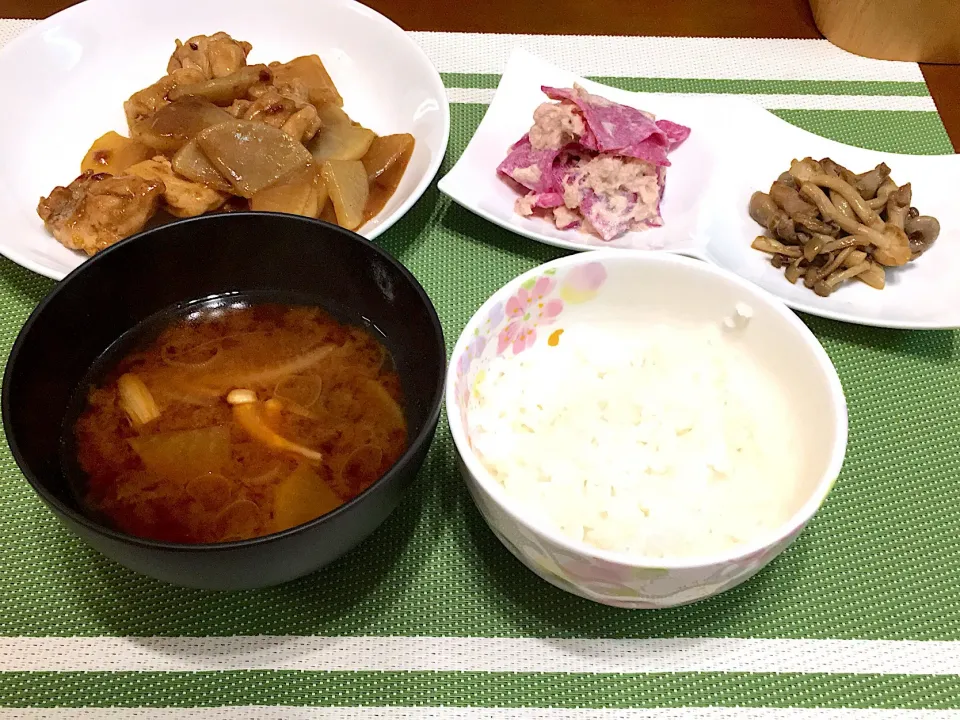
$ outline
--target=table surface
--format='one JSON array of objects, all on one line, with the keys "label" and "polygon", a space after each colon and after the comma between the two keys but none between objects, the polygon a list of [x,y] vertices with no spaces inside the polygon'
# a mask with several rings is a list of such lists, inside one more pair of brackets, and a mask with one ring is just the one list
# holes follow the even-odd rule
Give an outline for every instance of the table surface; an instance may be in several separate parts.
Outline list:
[{"label": "table surface", "polygon": [[[409,30],[509,33],[601,35],[638,35],[706,37],[821,38],[806,0],[773,0],[765,2],[734,0],[718,3],[713,0],[671,0],[665,3],[646,0],[553,0],[549,12],[543,12],[543,4],[527,0],[486,0],[464,6],[462,0],[364,0],[369,5]],[[920,64],[923,74],[954,148],[960,153],[960,65]],[[21,18],[43,18],[74,4],[78,0],[0,0],[0,17]]]},{"label": "table surface", "polygon": [[[423,470],[402,504],[367,543],[321,573],[266,591],[213,594],[167,587],[107,561],[51,519],[0,442],[0,716],[52,720],[127,717],[196,720],[427,720],[579,720],[711,718],[715,720],[865,720],[960,717],[960,462],[960,331],[884,331],[804,316],[839,371],[850,410],[850,442],[842,475],[817,517],[791,547],[751,581],[700,604],[657,612],[630,612],[579,599],[528,573],[487,528],[460,479],[444,417]],[[621,87],[676,93],[742,95],[811,133],[885,152],[943,154],[952,148],[915,66],[857,59],[822,41],[664,40],[657,38],[577,38],[540,36],[521,40],[531,50]],[[485,222],[441,195],[434,182],[410,213],[376,241],[417,276],[437,308],[450,344],[488,295],[514,277],[564,253]],[[447,13],[440,0],[427,12],[408,0],[372,1],[407,28],[602,32],[599,22],[629,7],[633,24],[605,21],[607,31],[693,35],[693,1],[647,10],[641,0],[595,0],[590,18],[554,4],[568,27],[553,27],[524,1],[507,13],[487,12],[489,23]],[[474,35],[447,33],[419,33],[414,37],[441,72],[450,101],[451,134],[441,176],[450,170],[477,129],[516,36]],[[728,2],[714,11],[700,35],[815,35],[804,5]],[[0,257],[0,358],[6,356],[25,318],[54,284]],[[0,0],[0,17],[55,10],[47,0],[16,14],[16,0]],[[27,26],[0,22],[0,42]]]}]

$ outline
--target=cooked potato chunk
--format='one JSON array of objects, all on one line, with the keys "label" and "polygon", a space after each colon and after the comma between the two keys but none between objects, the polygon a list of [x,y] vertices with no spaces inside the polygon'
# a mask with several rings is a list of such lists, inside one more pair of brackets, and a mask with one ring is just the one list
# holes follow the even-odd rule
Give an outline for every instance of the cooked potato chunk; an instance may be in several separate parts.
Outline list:
[{"label": "cooked potato chunk", "polygon": [[304,146],[279,129],[263,123],[232,119],[228,122],[205,129],[197,135],[198,145],[216,169],[230,184],[235,194],[249,198],[286,175],[306,165],[310,160],[311,156]]},{"label": "cooked potato chunk", "polygon": [[360,226],[363,221],[365,208],[369,195],[369,187],[366,170],[360,160],[326,160],[322,166],[322,176],[336,213],[337,223],[343,227],[352,230]]},{"label": "cooked potato chunk", "polygon": [[103,135],[94,142],[83,159],[81,165],[81,173],[89,171],[96,173],[108,173],[112,175],[119,175],[129,166],[153,156],[155,151],[151,148],[137,141],[110,131]]},{"label": "cooked potato chunk", "polygon": [[200,149],[195,137],[177,151],[172,160],[172,167],[177,174],[191,181],[205,185],[213,189],[226,193],[232,192],[232,187],[217,170],[206,156]]},{"label": "cooked potato chunk", "polygon": [[368,151],[363,157],[362,161],[368,173],[368,180],[372,182],[386,173],[411,153],[414,145],[414,139],[412,135],[406,134],[397,134],[375,138]]},{"label": "cooked potato chunk", "polygon": [[309,148],[315,160],[319,162],[326,160],[359,160],[366,154],[374,140],[376,134],[365,128],[352,125],[337,125],[330,127],[323,127],[309,144]]},{"label": "cooked potato chunk", "polygon": [[286,63],[271,63],[269,68],[273,75],[273,85],[283,92],[287,88],[294,89],[305,88],[311,103],[318,106],[324,103],[331,103],[342,107],[343,101],[333,81],[324,66],[320,58],[316,55],[309,55],[296,58]]},{"label": "cooked potato chunk", "polygon": [[311,163],[303,168],[294,172],[255,194],[251,199],[250,206],[251,210],[289,213],[316,218],[327,200],[328,194],[317,166]]},{"label": "cooked potato chunk", "polygon": [[172,102],[137,124],[132,131],[133,138],[159,152],[171,153],[178,150],[204,128],[224,122],[232,120],[232,116],[224,110],[203,99],[190,97]]}]

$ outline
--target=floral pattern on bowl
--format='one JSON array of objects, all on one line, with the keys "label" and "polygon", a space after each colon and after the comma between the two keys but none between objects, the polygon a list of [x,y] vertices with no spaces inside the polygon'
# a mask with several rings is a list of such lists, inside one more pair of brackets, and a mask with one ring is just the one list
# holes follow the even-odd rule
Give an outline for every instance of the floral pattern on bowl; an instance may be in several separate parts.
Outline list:
[{"label": "floral pattern on bowl", "polygon": [[474,385],[482,376],[486,366],[494,355],[519,354],[544,338],[544,333],[537,331],[556,324],[566,305],[579,305],[595,299],[607,277],[607,271],[601,262],[590,262],[572,268],[559,277],[555,269],[548,269],[541,275],[529,279],[518,285],[505,302],[497,302],[490,306],[483,323],[474,329],[473,337],[459,357],[454,360],[456,364],[456,395],[463,426],[467,427],[467,411]]},{"label": "floral pattern on bowl", "polygon": [[573,553],[554,544],[517,523],[487,498],[474,480],[465,473],[471,495],[484,518],[502,544],[515,556],[543,579],[564,590],[596,602],[627,609],[654,609],[679,606],[699,601],[740,584],[759,572],[796,538],[800,530],[772,545],[732,561],[687,568],[638,567]]}]

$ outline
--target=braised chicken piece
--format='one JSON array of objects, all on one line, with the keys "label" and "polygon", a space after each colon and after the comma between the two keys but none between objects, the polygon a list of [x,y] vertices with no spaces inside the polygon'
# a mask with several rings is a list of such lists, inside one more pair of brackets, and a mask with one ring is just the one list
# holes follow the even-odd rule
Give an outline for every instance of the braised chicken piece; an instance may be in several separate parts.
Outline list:
[{"label": "braised chicken piece", "polygon": [[243,119],[246,113],[254,101],[246,99],[237,99],[229,107],[223,108],[236,119]]},{"label": "braised chicken piece", "polygon": [[203,79],[219,78],[235,73],[246,64],[246,58],[253,46],[249,42],[235,40],[226,32],[218,32],[210,36],[200,35],[189,38],[186,43],[176,40],[176,48],[168,63],[167,72],[171,73],[182,68],[190,68],[198,70],[203,74]]},{"label": "braised chicken piece", "polygon": [[231,107],[236,109],[238,119],[258,121],[279,128],[296,140],[306,143],[316,135],[322,124],[315,107],[309,103],[301,102],[292,97],[284,95],[274,88],[266,88],[253,102],[236,101]]},{"label": "braised chicken piece", "polygon": [[85,172],[66,187],[59,186],[38,203],[38,213],[49,230],[60,243],[69,249],[80,250],[91,256],[115,243],[140,231],[157,211],[164,186],[160,180],[149,180],[133,175],[114,176],[104,173]]},{"label": "braised chicken piece", "polygon": [[184,68],[175,70],[152,85],[133,94],[124,104],[124,109],[128,124],[131,130],[142,120],[170,103],[169,95],[171,91],[180,86],[200,83],[206,79],[198,68]]},{"label": "braised chicken piece", "polygon": [[179,177],[174,171],[170,160],[164,156],[160,155],[131,166],[127,169],[127,173],[135,175],[149,181],[162,183],[164,189],[162,193],[165,209],[171,214],[177,217],[194,217],[218,208],[228,198],[227,194],[219,192],[204,185]]},{"label": "braised chicken piece", "polygon": [[299,106],[310,103],[309,90],[303,82],[296,78],[285,81],[279,81],[276,76],[272,75],[270,80],[258,83],[250,87],[246,95],[253,100],[259,99],[266,94],[279,95],[292,101]]},{"label": "braised chicken piece", "polygon": [[239,119],[263,122],[279,129],[293,113],[297,111],[299,103],[292,98],[283,96],[275,88],[267,87],[255,97],[238,118]]},{"label": "braised chicken piece", "polygon": [[322,126],[316,108],[312,105],[303,105],[298,111],[291,115],[281,127],[281,130],[294,139],[304,143],[308,142],[315,136]]}]

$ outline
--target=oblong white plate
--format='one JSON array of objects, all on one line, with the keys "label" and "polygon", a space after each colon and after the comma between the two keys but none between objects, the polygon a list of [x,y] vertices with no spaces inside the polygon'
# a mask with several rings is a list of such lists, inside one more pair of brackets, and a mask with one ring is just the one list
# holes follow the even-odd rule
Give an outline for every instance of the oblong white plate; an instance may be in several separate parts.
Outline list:
[{"label": "oblong white plate", "polygon": [[668,169],[661,212],[667,223],[664,227],[629,233],[609,242],[575,230],[559,230],[548,221],[537,217],[521,217],[513,211],[518,194],[497,175],[496,168],[514,143],[529,130],[534,110],[547,99],[540,90],[542,85],[569,87],[576,82],[615,101],[653,112],[660,119],[667,119],[695,128],[699,121],[699,101],[665,95],[648,95],[620,90],[589,81],[556,67],[518,47],[512,52],[492,101],[476,132],[458,162],[439,182],[440,191],[478,215],[511,231],[540,242],[572,250],[583,250],[605,247],[632,249],[655,249],[685,254],[696,254],[699,247],[695,237],[694,211],[699,202],[699,184],[686,181],[695,169],[702,176],[711,174],[713,153],[706,134],[694,130],[686,141],[668,157],[673,165]]},{"label": "oblong white plate", "polygon": [[63,248],[45,229],[35,210],[39,199],[58,185],[68,185],[79,173],[80,162],[93,140],[109,130],[127,133],[122,104],[133,93],[163,76],[175,39],[223,31],[253,44],[249,62],[285,61],[304,54],[319,54],[344,98],[344,108],[354,119],[381,134],[409,132],[416,138],[415,152],[396,192],[380,214],[359,232],[372,240],[403,216],[426,190],[440,166],[449,138],[449,106],[440,76],[421,49],[393,22],[354,0],[276,0],[268,5],[254,0],[232,0],[228,3],[166,0],[160,5],[128,0],[87,0],[34,26],[0,50],[0,95],[7,99],[0,117],[0,213],[4,226],[0,238],[0,252],[14,262],[46,276],[59,280],[85,260],[85,255]]},{"label": "oblong white plate", "polygon": [[[660,250],[696,257],[735,272],[776,295],[794,309],[847,322],[893,328],[960,328],[960,282],[953,273],[960,267],[960,218],[956,190],[960,185],[960,156],[902,156],[853,147],[814,135],[780,119],[746,99],[680,96],[631,92],[583,79],[519,48],[512,53],[488,111],[457,164],[439,181],[439,189],[465,208],[513,232],[543,243],[577,251],[609,247],[631,250]],[[547,98],[540,91],[541,84],[568,87],[575,82],[614,101],[636,107],[692,128],[691,136],[671,155],[661,209],[665,226],[628,234],[608,243],[575,230],[560,231],[545,219],[520,217],[512,210],[518,194],[497,176],[496,168],[510,146],[529,129],[534,109]],[[913,183],[913,204],[924,214],[939,218],[942,234],[934,247],[918,260],[887,273],[887,287],[879,292],[860,283],[847,283],[826,299],[800,285],[792,286],[768,263],[768,257],[749,246],[762,229],[747,214],[748,197],[756,190],[766,190],[795,157],[828,157],[858,172],[886,161],[898,183]]]}]

